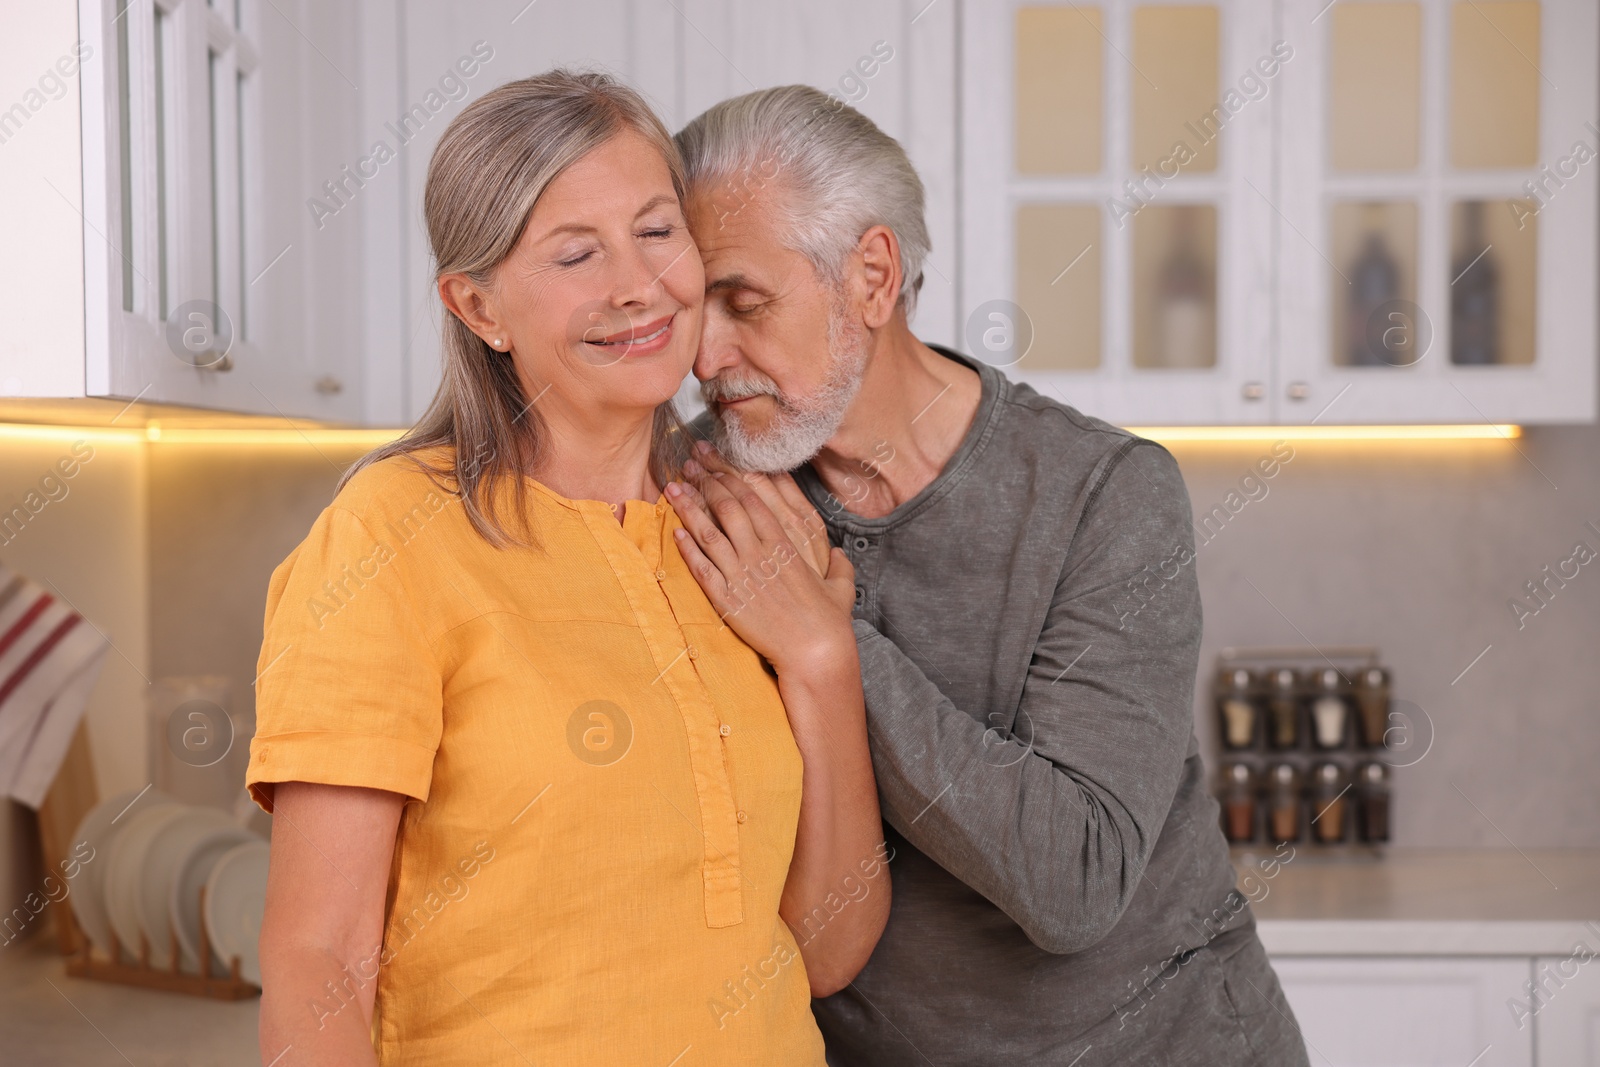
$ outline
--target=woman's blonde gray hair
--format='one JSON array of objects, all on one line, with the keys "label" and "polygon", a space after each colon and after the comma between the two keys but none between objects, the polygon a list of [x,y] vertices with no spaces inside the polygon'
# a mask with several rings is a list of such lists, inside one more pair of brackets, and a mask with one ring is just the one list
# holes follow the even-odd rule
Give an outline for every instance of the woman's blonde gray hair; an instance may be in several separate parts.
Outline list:
[{"label": "woman's blonde gray hair", "polygon": [[[556,70],[498,86],[465,108],[445,129],[431,157],[423,199],[425,221],[435,264],[435,280],[459,271],[482,289],[491,289],[495,271],[515,247],[540,195],[564,169],[621,132],[636,131],[661,151],[681,202],[684,195],[683,164],[673,139],[641,95],[607,74]],[[547,431],[518,380],[511,354],[491,347],[452,313],[442,316],[442,382],[423,416],[406,434],[362,457],[341,477],[339,489],[361,468],[392,456],[404,456],[420,467],[445,491],[457,496],[474,528],[494,546],[537,543],[527,518],[525,477],[536,471],[547,449]],[[656,410],[650,460],[651,472],[659,485],[679,476],[684,429],[670,399]],[[499,516],[500,492],[509,483],[522,537],[512,536]],[[453,463],[443,466],[430,463],[416,453],[440,446],[453,446]]]}]

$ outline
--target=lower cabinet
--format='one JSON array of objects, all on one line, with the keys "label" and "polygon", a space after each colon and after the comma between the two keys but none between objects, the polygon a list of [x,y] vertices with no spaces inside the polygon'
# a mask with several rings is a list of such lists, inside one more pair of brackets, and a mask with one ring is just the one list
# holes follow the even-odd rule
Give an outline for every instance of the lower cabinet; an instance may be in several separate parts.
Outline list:
[{"label": "lower cabinet", "polygon": [[[1305,1037],[1311,1064],[1324,1067],[1533,1067],[1535,1026],[1555,1007],[1555,1001],[1533,1018],[1513,1012],[1512,1004],[1526,1002],[1533,961],[1527,958],[1424,958],[1276,957],[1272,961]],[[1542,1055],[1539,1062],[1550,1066],[1600,1061]],[[1586,1035],[1600,1033],[1591,1010]],[[1587,1037],[1574,1037],[1581,1049]]]},{"label": "lower cabinet", "polygon": [[1533,1006],[1537,1062],[1544,1067],[1600,1067],[1600,957],[1589,955],[1586,944],[1567,957],[1541,957],[1534,960],[1533,980],[1538,988],[1538,1003]]}]

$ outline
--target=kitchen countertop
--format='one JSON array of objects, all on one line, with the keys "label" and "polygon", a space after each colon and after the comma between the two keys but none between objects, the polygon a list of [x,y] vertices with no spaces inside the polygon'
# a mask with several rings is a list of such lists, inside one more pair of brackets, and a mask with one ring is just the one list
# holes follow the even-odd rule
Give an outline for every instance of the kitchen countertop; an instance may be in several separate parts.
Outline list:
[{"label": "kitchen countertop", "polygon": [[[1501,956],[1568,955],[1578,940],[1600,948],[1600,850],[1494,850],[1388,849],[1381,859],[1326,855],[1301,845],[1291,856],[1263,848],[1233,853],[1242,891],[1253,898],[1260,936],[1269,953],[1278,956]],[[0,1046],[34,1066],[138,1063],[142,1067],[204,1067],[259,1063],[256,1034],[259,1000],[226,1003],[66,977],[51,935],[7,944],[0,954]]]},{"label": "kitchen countertop", "polygon": [[1242,892],[1252,898],[1261,940],[1271,955],[1417,955],[1496,956],[1569,955],[1579,940],[1600,949],[1600,850],[1549,850],[1388,848],[1377,860],[1367,855],[1328,856],[1304,844],[1277,854],[1265,847],[1233,852]]},{"label": "kitchen countertop", "polygon": [[250,1067],[262,1063],[256,1036],[260,998],[228,1002],[66,976],[53,931],[45,928],[36,935],[0,947],[0,1050],[0,1062],[25,1064],[29,1067],[125,1067],[130,1063],[143,1067]]}]

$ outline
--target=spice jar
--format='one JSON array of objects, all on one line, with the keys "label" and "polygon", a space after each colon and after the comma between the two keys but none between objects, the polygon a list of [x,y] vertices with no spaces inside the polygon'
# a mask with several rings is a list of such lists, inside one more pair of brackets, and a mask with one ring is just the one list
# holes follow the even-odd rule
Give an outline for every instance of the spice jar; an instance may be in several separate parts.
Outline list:
[{"label": "spice jar", "polygon": [[1321,843],[1338,843],[1346,838],[1347,781],[1343,770],[1337,763],[1325,762],[1316,765],[1312,770],[1312,828],[1315,839]]},{"label": "spice jar", "polygon": [[1345,696],[1346,680],[1339,670],[1331,666],[1317,670],[1314,676],[1314,694],[1311,701],[1312,736],[1316,747],[1326,750],[1343,747],[1348,734],[1349,706]]},{"label": "spice jar", "polygon": [[1249,749],[1255,744],[1258,733],[1259,711],[1253,696],[1255,678],[1250,670],[1243,668],[1231,668],[1219,673],[1216,685],[1216,704],[1223,748],[1232,750]]},{"label": "spice jar", "polygon": [[1230,843],[1243,843],[1253,841],[1256,835],[1256,815],[1257,799],[1255,774],[1249,765],[1237,761],[1223,765],[1224,784],[1222,792],[1223,828],[1225,836]]},{"label": "spice jar", "polygon": [[1267,830],[1269,840],[1275,844],[1298,841],[1300,836],[1300,819],[1301,801],[1300,776],[1292,764],[1280,763],[1272,766],[1268,771],[1267,800]]},{"label": "spice jar", "polygon": [[1272,747],[1278,749],[1291,749],[1297,746],[1299,739],[1299,719],[1298,676],[1292,668],[1282,667],[1272,671],[1269,679],[1268,706],[1269,741]]},{"label": "spice jar", "polygon": [[1358,769],[1358,789],[1359,834],[1363,841],[1374,843],[1388,842],[1390,835],[1390,818],[1391,784],[1390,767],[1380,762],[1367,762]]},{"label": "spice jar", "polygon": [[1385,668],[1374,666],[1360,670],[1355,683],[1354,692],[1359,714],[1361,744],[1366,747],[1375,748],[1383,747],[1388,724],[1391,683],[1391,673]]}]

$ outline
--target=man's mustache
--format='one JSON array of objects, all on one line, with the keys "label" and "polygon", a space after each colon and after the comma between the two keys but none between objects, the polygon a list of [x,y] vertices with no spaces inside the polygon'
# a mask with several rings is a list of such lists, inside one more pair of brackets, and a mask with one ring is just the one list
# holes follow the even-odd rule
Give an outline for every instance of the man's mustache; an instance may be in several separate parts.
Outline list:
[{"label": "man's mustache", "polygon": [[718,376],[701,383],[702,398],[708,403],[730,402],[763,395],[772,396],[781,401],[783,396],[773,382],[756,378],[726,378]]}]

